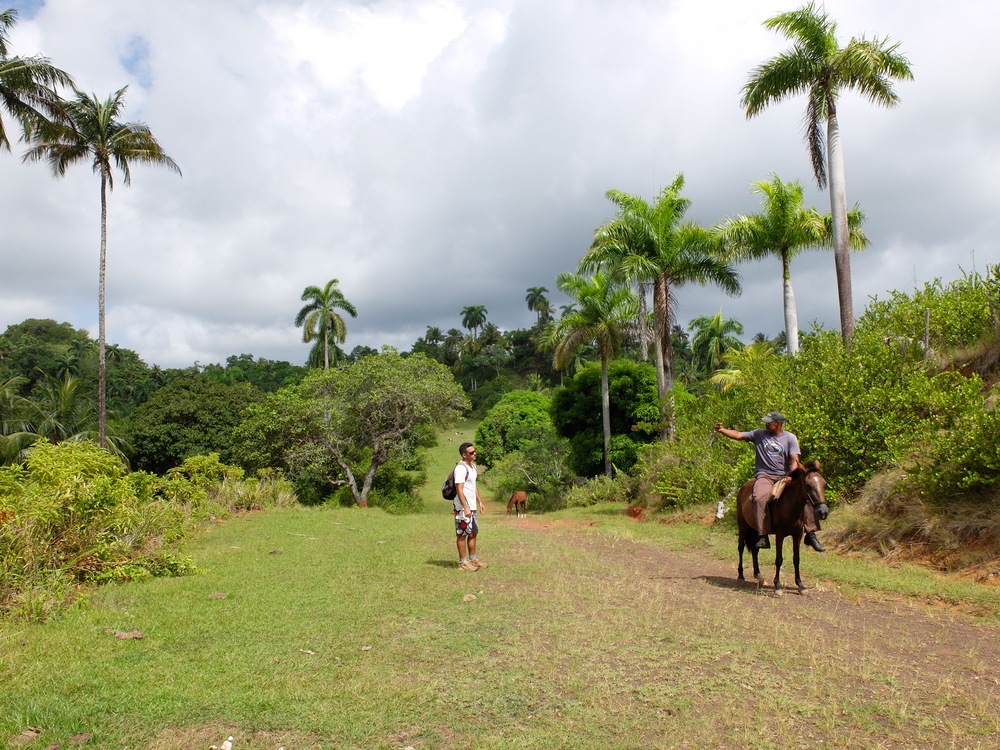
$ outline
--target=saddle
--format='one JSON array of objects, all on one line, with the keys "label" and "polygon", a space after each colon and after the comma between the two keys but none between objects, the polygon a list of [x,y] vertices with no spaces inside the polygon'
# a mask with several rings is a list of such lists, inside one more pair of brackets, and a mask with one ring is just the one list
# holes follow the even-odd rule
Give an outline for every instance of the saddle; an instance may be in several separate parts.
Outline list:
[{"label": "saddle", "polygon": [[777,482],[772,486],[765,510],[765,530],[756,529],[755,522],[755,515],[753,507],[753,486],[755,479],[752,479],[745,483],[738,494],[739,510],[748,525],[759,533],[765,535],[772,533],[770,517],[770,504],[779,497],[787,486],[787,482]]}]

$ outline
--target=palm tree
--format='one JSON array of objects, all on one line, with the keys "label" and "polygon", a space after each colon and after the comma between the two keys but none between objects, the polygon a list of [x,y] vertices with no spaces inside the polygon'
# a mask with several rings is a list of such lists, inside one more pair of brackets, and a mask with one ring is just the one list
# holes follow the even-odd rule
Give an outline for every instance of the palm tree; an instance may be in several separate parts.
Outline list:
[{"label": "palm tree", "polygon": [[315,348],[315,354],[310,357],[317,360],[320,344],[323,352],[322,362],[324,370],[328,370],[330,363],[330,341],[331,335],[335,343],[341,344],[346,341],[346,326],[344,320],[335,310],[339,309],[343,310],[353,317],[357,318],[357,311],[353,304],[348,301],[338,287],[339,279],[332,279],[321,289],[316,286],[309,286],[302,293],[301,300],[308,303],[300,309],[293,324],[303,327],[303,340],[306,344],[318,338]]},{"label": "palm tree", "polygon": [[525,300],[527,304],[529,311],[534,311],[537,315],[536,324],[541,322],[541,317],[543,313],[548,314],[550,307],[548,299],[544,296],[549,290],[544,287],[531,287],[526,290],[527,294]]},{"label": "palm tree", "polygon": [[[0,13],[0,108],[20,123],[26,135],[30,133],[31,126],[35,121],[65,116],[58,97],[53,89],[58,86],[72,87],[73,83],[70,75],[51,65],[47,58],[39,56],[17,57],[8,57],[9,31],[17,21],[17,10],[10,9]],[[11,150],[10,142],[4,122],[0,117],[0,150]]]},{"label": "palm tree", "polygon": [[711,376],[720,366],[725,356],[729,351],[742,349],[744,344],[735,336],[743,334],[743,325],[736,320],[724,319],[721,312],[713,316],[702,316],[691,321],[689,327],[694,333],[691,343],[695,366],[700,367],[705,376]]},{"label": "palm tree", "polygon": [[554,365],[558,370],[567,367],[576,351],[586,344],[595,344],[600,355],[601,365],[603,452],[605,474],[611,478],[612,472],[609,449],[611,436],[608,367],[609,361],[620,349],[630,335],[637,329],[638,299],[631,289],[616,282],[610,273],[600,271],[588,278],[577,274],[563,273],[556,278],[560,289],[578,303],[579,309],[564,316],[556,325],[556,334],[559,342],[555,350]]},{"label": "palm tree", "polygon": [[674,324],[674,290],[689,282],[717,284],[728,294],[737,294],[741,288],[738,273],[721,255],[721,245],[716,234],[682,219],[691,202],[679,195],[684,183],[683,175],[678,175],[670,185],[663,189],[652,205],[637,197],[612,189],[606,196],[619,207],[618,215],[597,229],[592,246],[580,262],[579,270],[583,272],[604,268],[618,281],[629,283],[652,282],[654,324],[656,339],[654,348],[661,419],[661,439],[669,439],[674,433],[673,384],[673,354],[670,333]]},{"label": "palm tree", "polygon": [[485,324],[488,311],[484,306],[480,305],[463,307],[462,314],[462,326],[469,329],[473,336],[473,339],[477,337],[478,329]]},{"label": "palm tree", "polygon": [[[853,38],[842,48],[837,40],[835,23],[811,1],[797,10],[779,14],[763,22],[766,27],[780,32],[794,43],[792,49],[756,66],[743,88],[742,104],[748,118],[755,116],[771,104],[801,93],[807,96],[805,137],[809,148],[815,178],[820,188],[826,187],[828,172],[829,177],[834,253],[839,299],[842,337],[848,346],[853,338],[854,320],[850,265],[850,253],[844,163],[836,104],[841,90],[854,89],[874,103],[887,107],[895,106],[900,99],[892,87],[893,80],[912,80],[909,61],[897,52],[899,44],[890,44],[888,39]],[[826,122],[825,152],[822,125]]]},{"label": "palm tree", "polygon": [[125,102],[126,86],[104,100],[77,91],[74,100],[62,103],[66,118],[35,122],[31,134],[33,145],[22,158],[24,162],[47,161],[56,177],[64,176],[68,167],[78,162],[90,161],[93,171],[101,176],[101,237],[99,275],[98,410],[98,440],[101,447],[106,447],[106,364],[105,357],[106,335],[105,298],[107,219],[107,192],[113,189],[113,165],[120,169],[125,185],[130,185],[130,163],[164,167],[181,175],[180,167],[165,152],[145,124],[119,121]]},{"label": "palm tree", "polygon": [[444,339],[444,335],[439,327],[432,326],[428,325],[425,337],[425,342],[430,345],[437,345],[442,343]]},{"label": "palm tree", "polygon": [[798,350],[798,330],[797,315],[790,273],[790,260],[805,248],[820,246],[824,240],[825,231],[822,219],[815,210],[803,208],[803,188],[798,182],[784,183],[772,172],[772,179],[752,183],[751,192],[763,196],[763,211],[750,215],[739,215],[726,220],[718,227],[728,251],[738,260],[753,260],[777,254],[782,264],[784,322],[789,354],[796,354]]}]

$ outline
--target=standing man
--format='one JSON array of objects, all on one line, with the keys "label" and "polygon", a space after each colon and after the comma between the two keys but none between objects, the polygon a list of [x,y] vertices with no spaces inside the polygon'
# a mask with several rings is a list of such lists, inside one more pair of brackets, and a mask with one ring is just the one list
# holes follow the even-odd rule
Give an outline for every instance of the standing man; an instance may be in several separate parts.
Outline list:
[{"label": "standing man", "polygon": [[[763,533],[765,526],[766,505],[774,487],[779,482],[788,483],[791,479],[790,474],[800,466],[800,450],[797,438],[794,434],[783,429],[784,416],[776,411],[771,411],[762,420],[766,426],[747,432],[742,432],[726,428],[719,422],[714,425],[714,430],[731,439],[752,441],[755,449],[755,479],[753,487],[753,504],[757,529],[760,535],[755,547],[762,549],[769,547],[768,537]],[[815,532],[820,529],[812,507],[807,503],[803,513],[803,527],[806,532],[804,542],[816,551],[823,552],[825,548],[819,543]]]},{"label": "standing man", "polygon": [[477,471],[475,464],[476,450],[472,443],[464,442],[459,448],[462,461],[457,464],[454,473],[456,493],[453,503],[459,558],[459,569],[466,571],[474,571],[488,567],[488,564],[478,559],[476,553],[476,544],[478,532],[478,512],[482,505],[482,498],[476,485]]}]

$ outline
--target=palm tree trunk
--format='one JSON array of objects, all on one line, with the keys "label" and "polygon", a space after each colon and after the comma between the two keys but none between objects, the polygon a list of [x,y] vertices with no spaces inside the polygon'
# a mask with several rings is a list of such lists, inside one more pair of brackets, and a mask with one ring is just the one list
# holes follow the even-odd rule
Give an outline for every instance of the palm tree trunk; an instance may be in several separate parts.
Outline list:
[{"label": "palm tree trunk", "polygon": [[638,285],[639,313],[639,332],[641,352],[641,357],[644,362],[648,361],[649,345],[648,311],[647,306],[647,284],[641,281]]},{"label": "palm tree trunk", "polygon": [[838,293],[842,337],[846,347],[850,348],[854,333],[854,322],[849,237],[844,163],[841,139],[835,104],[832,97],[828,95],[827,144],[828,150],[829,183],[833,232],[834,254]]},{"label": "palm tree trunk", "polygon": [[107,209],[106,204],[107,182],[107,175],[106,170],[102,169],[101,174],[101,240],[99,266],[99,336],[98,359],[98,419],[99,423],[98,436],[99,447],[105,448],[106,444],[106,318],[105,310],[106,266],[106,243]]},{"label": "palm tree trunk", "polygon": [[324,330],[323,332],[324,342],[324,370],[329,370],[329,338],[328,331]]},{"label": "palm tree trunk", "polygon": [[655,359],[661,432],[661,441],[667,441],[670,437],[668,402],[670,392],[673,388],[667,384],[666,366],[665,339],[669,348],[670,333],[668,323],[666,280],[664,274],[659,274],[654,281],[653,292],[655,339]]},{"label": "palm tree trunk", "polygon": [[611,437],[609,383],[608,368],[608,354],[603,346],[601,352],[602,369],[601,374],[601,392],[603,439],[603,457],[605,474],[608,478],[612,478],[612,470],[610,458],[610,441]]},{"label": "palm tree trunk", "polygon": [[783,294],[784,316],[786,339],[786,351],[790,354],[794,355],[798,353],[798,333],[797,314],[790,274],[789,260],[787,251],[781,254],[783,270]]}]

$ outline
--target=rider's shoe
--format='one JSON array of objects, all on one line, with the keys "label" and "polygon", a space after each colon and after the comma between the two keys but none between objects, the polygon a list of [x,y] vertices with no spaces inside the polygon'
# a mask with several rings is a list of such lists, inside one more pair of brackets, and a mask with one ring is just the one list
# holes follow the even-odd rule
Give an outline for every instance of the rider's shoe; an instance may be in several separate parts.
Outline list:
[{"label": "rider's shoe", "polygon": [[770,549],[769,537],[766,535],[761,535],[758,539],[755,546],[757,550],[766,549]]},{"label": "rider's shoe", "polygon": [[815,532],[810,532],[805,535],[804,540],[805,544],[818,552],[824,552],[825,548],[819,541]]}]

